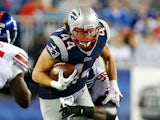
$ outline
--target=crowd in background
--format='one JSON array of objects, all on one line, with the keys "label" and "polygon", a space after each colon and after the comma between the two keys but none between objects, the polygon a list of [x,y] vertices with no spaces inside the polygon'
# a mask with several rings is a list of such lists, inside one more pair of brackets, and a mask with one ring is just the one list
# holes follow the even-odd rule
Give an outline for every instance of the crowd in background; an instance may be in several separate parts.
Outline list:
[{"label": "crowd in background", "polygon": [[[33,37],[33,39],[29,39],[23,43],[21,41],[22,47],[27,46],[26,48],[32,58],[33,66],[36,59],[39,55],[37,51],[41,51],[48,37],[57,27],[50,26],[50,24],[46,23],[42,26],[40,21],[41,21],[43,15],[51,15],[51,18],[66,14],[70,10],[79,5],[78,4],[91,6],[97,13],[98,16],[108,22],[111,30],[111,38],[109,42],[110,48],[116,60],[117,65],[119,68],[134,64],[146,65],[160,65],[160,15],[159,9],[157,9],[158,2],[149,0],[137,0],[133,1],[129,0],[2,0],[0,3],[0,10],[4,10],[14,15],[25,16],[25,18],[19,18],[19,21],[24,23],[20,26],[23,27],[26,21],[29,31],[33,31],[32,28],[36,29],[27,36]],[[33,18],[29,17],[27,20],[27,16],[38,16]],[[49,19],[49,16],[46,17]],[[23,31],[20,32],[23,34]]]}]

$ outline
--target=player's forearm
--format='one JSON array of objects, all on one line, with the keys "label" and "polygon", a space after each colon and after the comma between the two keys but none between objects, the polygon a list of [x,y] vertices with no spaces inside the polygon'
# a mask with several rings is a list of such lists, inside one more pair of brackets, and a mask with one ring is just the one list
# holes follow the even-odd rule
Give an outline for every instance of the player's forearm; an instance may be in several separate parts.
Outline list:
[{"label": "player's forearm", "polygon": [[92,118],[95,120],[115,120],[116,114],[117,114],[116,109],[116,107],[108,103],[106,106],[95,106],[94,108],[92,107],[84,107],[83,115],[87,117]]},{"label": "player's forearm", "polygon": [[60,110],[62,113],[63,119],[67,118],[72,115],[74,117],[81,116],[85,116],[92,119],[97,120],[115,120],[115,118],[117,113],[116,106],[114,104],[106,103],[108,104],[101,106],[103,105],[93,107],[83,106],[77,105],[79,106],[69,106],[65,107]]},{"label": "player's forearm", "polygon": [[106,72],[107,70],[108,75],[110,80],[117,80],[117,71],[116,64],[114,58],[111,53],[107,44],[106,46],[103,50],[101,55],[104,61]]},{"label": "player's forearm", "polygon": [[39,84],[49,87],[51,87],[50,84],[52,80],[47,74],[36,70],[34,70],[32,74],[32,77],[33,81]]},{"label": "player's forearm", "polygon": [[109,79],[112,80],[117,80],[117,71],[116,64],[113,57],[111,55],[108,62],[107,60],[107,67],[106,65],[107,72],[109,76]]},{"label": "player's forearm", "polygon": [[107,117],[105,107],[103,106],[96,106],[94,109],[94,120],[106,120],[106,115]]},{"label": "player's forearm", "polygon": [[104,106],[100,106],[92,107],[83,106],[83,112],[82,116],[85,116],[92,119],[97,120],[106,120],[106,110]]},{"label": "player's forearm", "polygon": [[108,103],[104,106],[96,106],[94,109],[94,120],[115,120],[115,119],[117,115],[117,110],[116,106],[112,103],[108,102],[110,103]]}]

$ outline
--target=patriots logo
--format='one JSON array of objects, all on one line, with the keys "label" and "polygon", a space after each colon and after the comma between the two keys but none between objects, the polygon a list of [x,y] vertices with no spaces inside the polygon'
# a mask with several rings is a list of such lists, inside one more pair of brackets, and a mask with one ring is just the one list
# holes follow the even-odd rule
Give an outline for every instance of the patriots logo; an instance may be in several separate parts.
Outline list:
[{"label": "patriots logo", "polygon": [[52,57],[55,58],[61,54],[56,50],[56,45],[55,47],[52,43],[51,46],[48,46],[47,44],[47,48]]},{"label": "patriots logo", "polygon": [[92,57],[85,57],[84,60],[84,62],[91,61],[92,59]]},{"label": "patriots logo", "polygon": [[70,12],[70,16],[71,20],[77,20],[78,18],[78,16],[75,11],[71,11],[73,12]]}]

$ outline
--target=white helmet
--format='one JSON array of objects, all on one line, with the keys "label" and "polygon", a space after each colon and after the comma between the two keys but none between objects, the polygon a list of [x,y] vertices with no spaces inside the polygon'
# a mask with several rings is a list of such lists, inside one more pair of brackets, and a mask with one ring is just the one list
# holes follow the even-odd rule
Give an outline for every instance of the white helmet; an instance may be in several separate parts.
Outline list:
[{"label": "white helmet", "polygon": [[[99,20],[96,14],[93,9],[92,9],[88,7],[82,6],[80,6],[70,12],[68,16],[68,26],[69,24],[72,39],[77,45],[84,49],[89,49],[93,48],[93,47],[97,41],[99,28],[100,28]],[[78,35],[78,32],[82,32],[88,35],[80,36]]]}]

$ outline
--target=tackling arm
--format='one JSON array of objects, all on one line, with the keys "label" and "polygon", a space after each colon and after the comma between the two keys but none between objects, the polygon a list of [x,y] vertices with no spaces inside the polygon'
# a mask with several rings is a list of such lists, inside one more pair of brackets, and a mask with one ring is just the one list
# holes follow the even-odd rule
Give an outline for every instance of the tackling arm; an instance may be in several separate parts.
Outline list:
[{"label": "tackling arm", "polygon": [[21,73],[17,75],[10,83],[10,89],[12,93],[14,96],[14,98],[17,104],[23,108],[27,108],[30,104],[31,98],[31,92],[28,87],[26,83],[25,82],[24,77],[24,73]]},{"label": "tackling arm", "polygon": [[117,109],[115,105],[116,104],[114,104],[110,102],[105,105],[103,107],[102,105],[100,106],[95,106],[94,109],[94,120],[115,120],[115,119],[117,115]]},{"label": "tackling arm", "polygon": [[62,117],[63,119],[73,117],[81,116],[85,116],[89,118],[91,118],[95,120],[115,120],[117,113],[117,109],[115,105],[115,104],[108,102],[110,103],[105,104],[107,105],[101,106],[103,105],[93,107],[81,106],[80,105],[74,106],[67,106],[65,107],[60,110],[62,113]]}]

